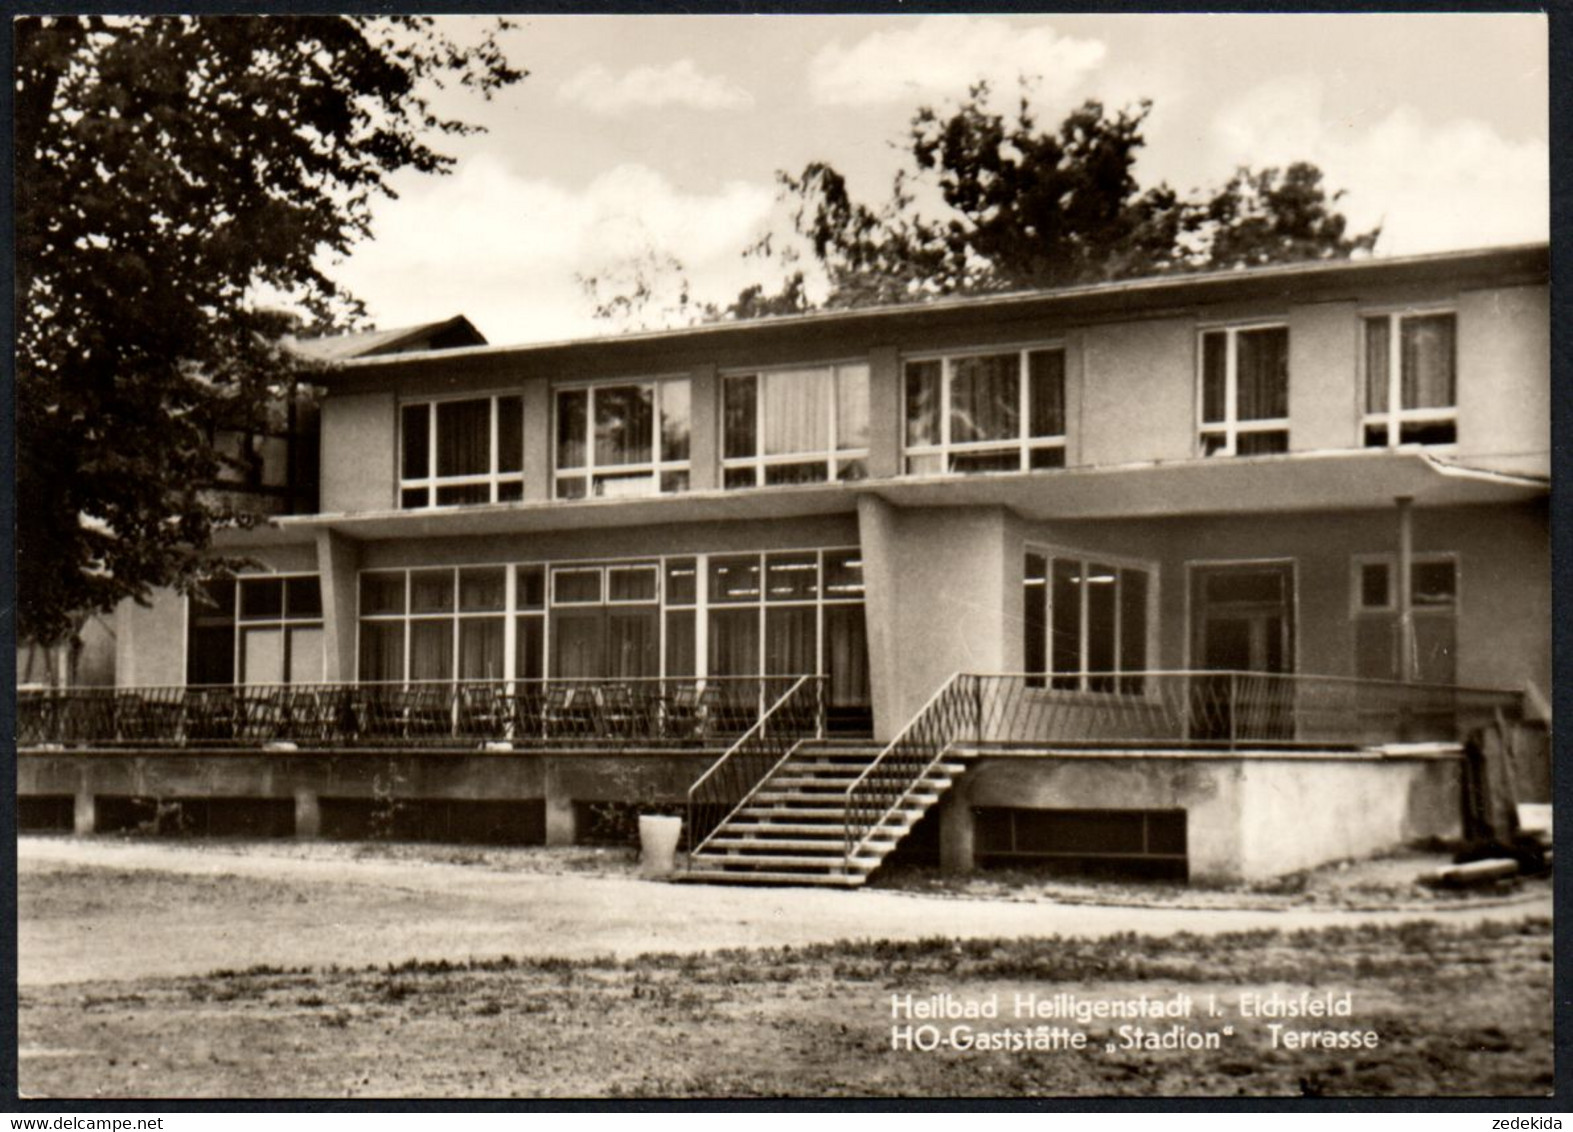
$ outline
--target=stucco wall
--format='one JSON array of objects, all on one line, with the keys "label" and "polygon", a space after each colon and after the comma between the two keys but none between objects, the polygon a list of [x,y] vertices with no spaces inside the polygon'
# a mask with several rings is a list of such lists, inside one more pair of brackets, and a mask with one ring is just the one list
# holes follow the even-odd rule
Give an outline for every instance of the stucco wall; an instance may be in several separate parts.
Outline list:
[{"label": "stucco wall", "polygon": [[320,509],[326,513],[345,513],[369,510],[387,510],[397,506],[396,492],[398,448],[396,399],[393,393],[332,394],[323,400],[321,419]]},{"label": "stucco wall", "polygon": [[1242,757],[1201,755],[1060,755],[986,756],[978,761],[959,784],[949,806],[1048,809],[1185,810],[1189,872],[1192,880],[1227,881],[1266,879],[1334,861],[1371,856],[1429,836],[1455,837],[1459,830],[1459,759],[1452,757],[1385,759],[1375,756],[1277,756],[1255,753]]},{"label": "stucco wall", "polygon": [[1427,837],[1455,837],[1460,834],[1460,761],[1456,758],[1344,759],[1253,759],[1241,763],[1239,876],[1246,880],[1262,879],[1341,860],[1369,857]]},{"label": "stucco wall", "polygon": [[1080,419],[1080,461],[1087,464],[1117,464],[1143,460],[1184,459],[1193,455],[1195,447],[1195,320],[1173,318],[1088,329],[1081,339],[1084,374]]},{"label": "stucco wall", "polygon": [[115,612],[116,635],[116,686],[181,685],[185,683],[185,644],[186,620],[185,599],[173,590],[160,588],[152,593],[150,605],[145,607],[129,600],[121,603]]},{"label": "stucco wall", "polygon": [[[1397,554],[1397,519],[1394,511],[1227,516],[1127,522],[1023,524],[1021,537],[1071,548],[1153,560],[1158,564],[1161,640],[1153,666],[1180,669],[1190,665],[1188,565],[1214,561],[1294,560],[1297,596],[1297,672],[1320,674],[1354,674],[1356,624],[1351,614],[1352,560],[1362,554]],[[1457,680],[1466,685],[1518,687],[1531,680],[1543,691],[1551,686],[1551,590],[1549,533],[1544,505],[1418,510],[1414,514],[1416,553],[1457,553],[1459,568]]]},{"label": "stucco wall", "polygon": [[1290,381],[1289,398],[1291,451],[1348,448],[1361,445],[1358,373],[1360,324],[1354,302],[1336,302],[1292,307],[1289,314],[1290,348]]},{"label": "stucco wall", "polygon": [[889,739],[954,672],[999,672],[1008,669],[1015,636],[1006,629],[1020,618],[1020,566],[1007,555],[1012,522],[1001,508],[894,510],[870,498],[860,509],[876,738]]},{"label": "stucco wall", "polygon": [[1550,432],[1549,391],[1549,306],[1547,289],[1538,287],[1466,291],[1458,299],[1458,352],[1459,458],[1468,464],[1536,474],[1549,474]]}]

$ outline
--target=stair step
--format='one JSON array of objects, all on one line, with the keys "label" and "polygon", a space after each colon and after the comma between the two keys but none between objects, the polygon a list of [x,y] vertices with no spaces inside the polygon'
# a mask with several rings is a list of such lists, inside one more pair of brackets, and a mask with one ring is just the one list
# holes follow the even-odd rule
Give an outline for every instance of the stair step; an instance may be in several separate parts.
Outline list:
[{"label": "stair step", "polygon": [[[735,820],[726,824],[726,830],[730,833],[802,833],[821,834],[833,831],[839,836],[845,824],[833,826],[822,824],[794,823],[766,823],[744,822]],[[893,836],[897,831],[897,827],[888,825],[876,830],[876,835],[881,839],[888,835]]]},{"label": "stair step", "polygon": [[710,840],[705,846],[701,856],[717,851],[744,849],[748,850],[777,851],[807,850],[833,853],[840,856],[845,854],[845,839],[839,835],[816,840],[804,838],[782,838],[732,837]]},{"label": "stair step", "polygon": [[682,882],[820,886],[850,888],[860,887],[867,879],[863,874],[839,875],[785,873],[762,870],[739,872],[704,869],[693,869],[685,873],[676,873],[671,879]]},{"label": "stair step", "polygon": [[714,855],[708,849],[692,859],[696,866],[772,867],[778,869],[788,867],[799,867],[833,871],[839,873],[857,869],[870,870],[879,863],[878,859],[867,857],[854,858],[849,867],[843,855],[825,856],[814,856],[780,853],[762,853],[746,856]]}]

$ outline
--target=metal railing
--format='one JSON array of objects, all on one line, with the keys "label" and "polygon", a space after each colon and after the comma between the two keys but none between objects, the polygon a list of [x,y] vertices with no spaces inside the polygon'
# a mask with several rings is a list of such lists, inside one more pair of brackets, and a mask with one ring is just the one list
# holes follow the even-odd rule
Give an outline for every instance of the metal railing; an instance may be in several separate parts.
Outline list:
[{"label": "metal railing", "polygon": [[689,788],[687,799],[689,856],[700,851],[714,833],[751,798],[778,767],[787,760],[804,740],[824,737],[826,677],[803,676],[797,679],[790,689]]},{"label": "metal railing", "polygon": [[473,749],[490,742],[506,742],[517,748],[575,746],[724,746],[749,730],[792,684],[795,677],[708,677],[682,678],[572,679],[378,682],[288,685],[188,686],[18,691],[17,738],[18,747],[252,747],[288,743],[307,748],[389,746]]},{"label": "metal railing", "polygon": [[952,746],[969,743],[989,748],[1186,749],[1243,750],[1348,749],[1409,742],[1457,742],[1501,713],[1513,718],[1522,713],[1522,694],[1516,691],[1337,677],[1221,671],[1171,671],[1067,676],[955,674],[846,791],[846,847],[850,858]]}]

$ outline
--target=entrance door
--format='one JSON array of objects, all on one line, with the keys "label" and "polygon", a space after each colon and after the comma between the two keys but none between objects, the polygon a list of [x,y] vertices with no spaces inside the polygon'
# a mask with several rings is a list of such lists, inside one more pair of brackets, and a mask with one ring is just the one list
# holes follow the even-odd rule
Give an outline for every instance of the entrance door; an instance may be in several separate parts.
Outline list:
[{"label": "entrance door", "polygon": [[[1200,669],[1268,675],[1293,673],[1294,665],[1294,577],[1290,563],[1198,567],[1192,574],[1193,655]],[[1289,680],[1246,677],[1198,679],[1192,695],[1192,731],[1199,738],[1293,739],[1292,684]]]}]

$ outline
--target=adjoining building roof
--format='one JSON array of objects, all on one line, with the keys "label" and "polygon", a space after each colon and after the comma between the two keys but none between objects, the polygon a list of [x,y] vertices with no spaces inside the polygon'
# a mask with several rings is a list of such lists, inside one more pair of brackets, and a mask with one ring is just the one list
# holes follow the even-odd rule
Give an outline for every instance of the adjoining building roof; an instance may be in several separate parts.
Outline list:
[{"label": "adjoining building roof", "polygon": [[311,360],[325,362],[340,362],[371,357],[408,353],[426,353],[468,347],[487,346],[487,338],[462,314],[445,320],[406,327],[364,331],[332,336],[286,340],[286,347]]},{"label": "adjoining building roof", "polygon": [[1549,246],[1545,241],[1399,257],[1316,261],[1207,272],[1177,273],[1053,289],[936,299],[920,302],[783,315],[678,328],[532,343],[462,347],[437,354],[426,350],[386,351],[337,359],[356,370],[453,358],[485,359],[494,364],[521,357],[583,351],[620,350],[719,338],[737,340],[793,333],[812,328],[895,328],[913,319],[969,320],[983,314],[1011,317],[1122,318],[1141,310],[1168,309],[1214,302],[1303,295],[1313,291],[1331,293],[1365,284],[1408,283],[1454,279],[1464,282],[1488,279],[1516,282],[1544,282],[1549,276]]}]

